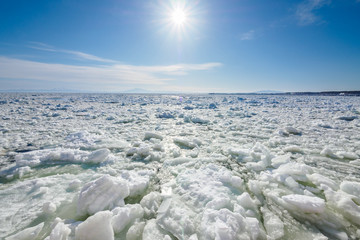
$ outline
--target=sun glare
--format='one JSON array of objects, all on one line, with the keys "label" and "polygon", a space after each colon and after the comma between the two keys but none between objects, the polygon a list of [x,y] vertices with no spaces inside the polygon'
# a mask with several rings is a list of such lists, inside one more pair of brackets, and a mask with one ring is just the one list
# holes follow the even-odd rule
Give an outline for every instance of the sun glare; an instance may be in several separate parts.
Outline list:
[{"label": "sun glare", "polygon": [[177,25],[181,25],[185,23],[186,21],[186,13],[183,11],[185,10],[177,9],[172,13],[172,19],[173,23],[175,23]]},{"label": "sun glare", "polygon": [[163,1],[165,5],[161,5],[159,9],[159,13],[161,14],[161,21],[159,21],[162,25],[161,30],[164,30],[171,33],[166,36],[173,37],[177,37],[178,39],[182,39],[187,38],[195,34],[194,29],[195,31],[198,23],[197,18],[197,13],[195,1],[191,1],[179,0],[172,0],[170,1]]}]

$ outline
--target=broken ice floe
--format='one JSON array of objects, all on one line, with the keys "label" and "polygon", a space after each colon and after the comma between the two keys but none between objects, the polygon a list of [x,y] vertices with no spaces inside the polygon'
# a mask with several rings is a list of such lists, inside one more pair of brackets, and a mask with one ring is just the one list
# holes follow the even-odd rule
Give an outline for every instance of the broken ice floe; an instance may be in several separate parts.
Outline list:
[{"label": "broken ice floe", "polygon": [[25,238],[82,240],[95,239],[264,239],[360,239],[359,134],[359,122],[354,109],[359,109],[360,103],[357,98],[340,98],[293,96],[228,96],[191,95],[187,96],[94,94],[84,95],[53,95],[1,94],[0,99],[3,103],[0,112],[3,116],[0,125],[1,142],[0,198],[2,202],[0,209],[0,238],[17,239]]}]

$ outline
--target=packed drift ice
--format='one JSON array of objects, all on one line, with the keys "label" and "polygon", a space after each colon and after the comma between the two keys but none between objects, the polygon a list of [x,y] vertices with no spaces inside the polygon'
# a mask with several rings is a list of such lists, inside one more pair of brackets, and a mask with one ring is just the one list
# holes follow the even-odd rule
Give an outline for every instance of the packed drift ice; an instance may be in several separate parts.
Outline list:
[{"label": "packed drift ice", "polygon": [[281,96],[143,95],[79,94],[9,94],[0,94],[0,182],[0,238],[8,239],[85,240],[125,239],[129,240],[180,239],[202,240],[215,239],[342,239],[360,239],[360,98],[354,97]]}]

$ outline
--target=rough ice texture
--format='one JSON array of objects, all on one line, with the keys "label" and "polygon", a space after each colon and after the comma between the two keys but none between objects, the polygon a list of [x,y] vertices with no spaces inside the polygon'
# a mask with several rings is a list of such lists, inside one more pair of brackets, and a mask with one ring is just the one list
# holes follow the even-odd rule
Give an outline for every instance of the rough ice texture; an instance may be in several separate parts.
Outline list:
[{"label": "rough ice texture", "polygon": [[289,96],[185,95],[57,94],[34,94],[0,93],[0,200],[0,238],[61,240],[88,239],[184,239],[197,240],[220,239],[270,239],[318,239],[345,239],[354,240],[360,238],[360,138],[360,98],[352,97]]},{"label": "rough ice texture", "polygon": [[38,236],[44,225],[44,223],[41,223],[37,225],[36,226],[27,228],[13,235],[6,238],[5,240],[33,240],[37,239]]},{"label": "rough ice texture", "polygon": [[123,171],[120,175],[119,173],[119,178],[125,180],[128,186],[129,190],[129,196],[134,196],[141,195],[147,188],[149,184],[149,180],[152,175],[154,174],[153,171],[147,170],[144,170],[140,171]]},{"label": "rough ice texture", "polygon": [[106,149],[100,149],[93,152],[89,155],[85,161],[86,162],[95,163],[99,163],[103,162],[107,158],[110,153],[110,151],[109,150],[105,148]]},{"label": "rough ice texture", "polygon": [[54,228],[51,232],[48,238],[44,239],[47,240],[67,240],[71,232],[71,229],[68,227],[62,222],[58,222]]},{"label": "rough ice texture", "polygon": [[150,193],[143,197],[140,203],[144,210],[144,212],[146,216],[151,217],[155,216],[156,213],[159,208],[162,201],[162,197],[160,193],[158,192],[150,192]]},{"label": "rough ice texture", "polygon": [[69,163],[100,163],[106,160],[110,152],[108,149],[100,149],[90,153],[83,151],[75,149],[57,149],[53,150],[41,150],[33,151],[26,153],[18,155],[15,158],[17,166],[28,166],[33,167],[38,166],[41,164],[53,164],[58,162]]},{"label": "rough ice texture", "polygon": [[295,207],[298,210],[305,213],[322,213],[325,209],[325,202],[323,199],[316,197],[302,195],[292,194],[291,195],[287,195],[282,197],[283,200],[291,205],[291,207]]},{"label": "rough ice texture", "polygon": [[100,211],[102,212],[97,212],[95,215],[91,216],[87,219],[83,223],[79,224],[75,231],[75,239],[78,240],[113,240],[114,238],[114,232],[111,224],[111,220],[113,215],[110,211]]},{"label": "rough ice texture", "polygon": [[358,182],[353,182],[345,181],[341,183],[340,188],[343,191],[351,195],[353,195],[359,198],[360,198],[360,183]]},{"label": "rough ice texture", "polygon": [[163,138],[164,137],[156,133],[150,132],[146,132],[144,138],[144,140],[150,140],[152,138],[158,139],[162,140]]},{"label": "rough ice texture", "polygon": [[113,216],[111,222],[113,228],[115,233],[119,233],[124,230],[124,228],[134,223],[136,219],[140,219],[144,216],[144,211],[142,207],[138,204],[134,205],[127,205],[123,207],[118,207],[112,210]]},{"label": "rough ice texture", "polygon": [[262,209],[264,221],[264,226],[266,230],[268,236],[273,239],[278,239],[284,236],[284,225],[280,218],[275,214],[270,211],[266,208],[264,208]]},{"label": "rough ice texture", "polygon": [[81,189],[79,196],[77,207],[77,214],[81,216],[87,214],[91,215],[103,210],[108,209],[112,209],[117,206],[124,206],[124,200],[129,194],[129,188],[127,182],[118,178],[113,177],[106,175],[96,180],[88,183]]}]

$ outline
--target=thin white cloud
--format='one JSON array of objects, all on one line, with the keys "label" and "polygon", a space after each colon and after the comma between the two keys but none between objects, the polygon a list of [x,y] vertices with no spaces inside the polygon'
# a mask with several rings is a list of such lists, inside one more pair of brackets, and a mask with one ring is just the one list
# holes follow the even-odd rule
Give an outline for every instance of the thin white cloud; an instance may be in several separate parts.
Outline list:
[{"label": "thin white cloud", "polygon": [[174,79],[171,75],[185,75],[192,71],[200,71],[209,70],[223,65],[220,63],[189,64],[180,64],[164,66],[140,66],[117,64],[97,66],[83,66],[60,64],[46,63],[12,58],[0,56],[0,79],[40,80],[60,83],[69,82],[73,83],[99,85],[99,87],[104,87],[112,85],[120,86],[124,84],[131,84],[138,85],[142,84],[157,85],[162,85]]},{"label": "thin white cloud", "polygon": [[105,63],[117,63],[117,61],[112,60],[103,58],[93,55],[78,51],[69,50],[56,48],[50,45],[44,43],[38,42],[31,42],[29,47],[35,49],[45,51],[63,53],[68,54],[78,59],[84,60],[88,60],[93,61]]},{"label": "thin white cloud", "polygon": [[34,49],[45,51],[56,52],[58,51],[54,48],[54,47],[44,43],[38,42],[30,42],[31,45],[27,46]]},{"label": "thin white cloud", "polygon": [[242,34],[240,37],[240,40],[251,40],[255,38],[255,30],[251,30],[247,32]]},{"label": "thin white cloud", "polygon": [[298,20],[298,23],[303,26],[321,22],[321,18],[313,12],[325,6],[330,4],[331,0],[306,0],[298,5],[296,9],[296,16]]}]

